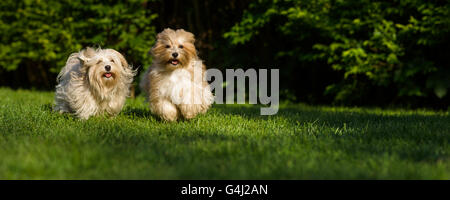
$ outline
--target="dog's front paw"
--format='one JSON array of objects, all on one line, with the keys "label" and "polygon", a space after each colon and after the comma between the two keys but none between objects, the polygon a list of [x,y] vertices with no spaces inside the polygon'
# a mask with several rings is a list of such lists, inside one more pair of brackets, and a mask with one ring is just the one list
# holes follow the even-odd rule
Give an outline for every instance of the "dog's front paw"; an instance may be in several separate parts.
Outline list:
[{"label": "dog's front paw", "polygon": [[197,116],[197,114],[202,112],[201,105],[191,104],[183,104],[179,106],[180,110],[180,111],[182,115],[185,119],[191,119]]},{"label": "dog's front paw", "polygon": [[162,120],[170,122],[176,121],[178,118],[178,117],[177,113],[169,112],[171,113],[164,113],[161,115],[160,116]]},{"label": "dog's front paw", "polygon": [[159,116],[162,120],[167,121],[175,121],[178,119],[179,113],[179,112],[176,106],[170,102],[166,100],[154,100],[150,105],[150,109],[152,112],[153,113]]}]

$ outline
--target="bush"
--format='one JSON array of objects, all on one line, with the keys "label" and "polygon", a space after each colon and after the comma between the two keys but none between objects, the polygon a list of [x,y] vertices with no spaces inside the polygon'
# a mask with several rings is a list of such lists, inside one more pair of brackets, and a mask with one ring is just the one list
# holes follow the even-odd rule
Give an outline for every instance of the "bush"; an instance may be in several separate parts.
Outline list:
[{"label": "bush", "polygon": [[[449,14],[450,7],[448,1],[426,1],[418,0],[396,1],[337,1],[325,0],[297,1],[259,0],[252,3],[245,12],[243,18],[228,32],[223,35],[230,40],[233,45],[239,45],[257,42],[264,43],[273,49],[273,59],[277,59],[282,63],[289,63],[288,59],[295,60],[290,66],[282,65],[283,68],[312,67],[331,68],[339,73],[342,79],[332,82],[323,90],[324,94],[332,95],[335,102],[355,103],[359,101],[384,99],[388,103],[404,99],[425,98],[449,98],[447,92],[450,88],[450,72],[447,61],[449,50],[450,21]],[[326,79],[336,74],[315,77]],[[263,37],[267,32],[271,32],[271,38]],[[288,42],[289,45],[279,45],[280,41]]]},{"label": "bush", "polygon": [[306,0],[302,1],[282,0],[233,0],[227,1],[201,0],[143,0],[121,1],[117,0],[99,1],[90,0],[72,1],[67,0],[55,1],[25,0],[21,1],[5,0],[0,2],[0,77],[0,85],[16,87],[53,89],[56,75],[70,54],[88,46],[98,45],[105,48],[113,48],[123,53],[129,62],[141,70],[150,65],[151,58],[148,52],[153,44],[156,33],[166,27],[183,28],[194,33],[199,54],[209,68],[280,68],[280,86],[282,97],[313,104],[333,103],[356,105],[378,105],[401,104],[438,107],[447,109],[450,101],[450,69],[446,58],[449,54],[450,2],[441,0],[406,0],[378,1]]},{"label": "bush", "polygon": [[123,1],[107,1],[85,0],[81,1],[59,0],[42,1],[38,0],[27,0],[23,1],[11,0],[0,1],[0,33],[1,37],[0,52],[0,73],[15,75],[23,80],[16,84],[20,86],[34,85],[38,87],[44,87],[53,86],[54,77],[64,65],[67,58],[71,53],[78,51],[87,46],[100,46],[104,48],[113,48],[124,54],[129,62],[140,67],[148,65],[151,61],[148,52],[154,41],[155,29],[151,22],[157,17],[147,6],[147,1],[143,0]]}]

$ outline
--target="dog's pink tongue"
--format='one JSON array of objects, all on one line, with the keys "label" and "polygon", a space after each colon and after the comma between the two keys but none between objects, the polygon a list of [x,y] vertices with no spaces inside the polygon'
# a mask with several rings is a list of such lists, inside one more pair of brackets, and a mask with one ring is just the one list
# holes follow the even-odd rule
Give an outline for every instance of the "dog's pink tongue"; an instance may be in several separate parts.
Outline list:
[{"label": "dog's pink tongue", "polygon": [[173,60],[172,59],[171,64],[176,65],[178,64],[178,61],[177,60]]},{"label": "dog's pink tongue", "polygon": [[107,73],[106,72],[105,77],[110,78],[111,77],[111,73]]}]

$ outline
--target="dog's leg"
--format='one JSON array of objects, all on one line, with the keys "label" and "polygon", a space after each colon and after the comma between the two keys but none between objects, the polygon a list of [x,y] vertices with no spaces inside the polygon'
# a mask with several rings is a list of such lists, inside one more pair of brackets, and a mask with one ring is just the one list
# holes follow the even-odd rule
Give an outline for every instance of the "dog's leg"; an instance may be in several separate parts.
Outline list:
[{"label": "dog's leg", "polygon": [[70,112],[70,108],[68,104],[63,100],[56,98],[55,99],[55,103],[53,107],[53,110],[59,112],[60,114],[65,113],[66,113]]},{"label": "dog's leg", "polygon": [[207,110],[201,108],[201,105],[189,104],[181,104],[180,106],[179,104],[180,111],[184,118],[187,119],[191,119],[195,117],[198,113],[202,112],[202,110]]},{"label": "dog's leg", "polygon": [[164,120],[169,121],[173,121],[177,120],[178,116],[179,116],[179,112],[177,108],[174,104],[169,101],[165,99],[161,99],[159,100],[153,101],[150,103],[150,107],[151,111],[159,116]]},{"label": "dog's leg", "polygon": [[185,119],[191,119],[198,115],[198,114],[202,113],[202,114],[206,113],[206,112],[210,106],[210,104],[204,103],[200,104],[196,104],[192,103],[194,104],[180,104],[179,107],[181,113]]},{"label": "dog's leg", "polygon": [[125,95],[121,94],[119,94],[116,96],[118,97],[113,99],[108,102],[101,105],[102,109],[106,111],[105,112],[112,116],[117,116],[120,112],[122,109],[124,105],[126,100]]},{"label": "dog's leg", "polygon": [[178,105],[181,113],[185,119],[189,119],[193,118],[200,113],[204,113],[207,111],[211,104],[213,99],[212,93],[210,92],[209,87],[202,87],[197,84],[192,84],[191,87],[187,87],[183,88],[183,93],[181,94],[182,98],[182,103]]}]

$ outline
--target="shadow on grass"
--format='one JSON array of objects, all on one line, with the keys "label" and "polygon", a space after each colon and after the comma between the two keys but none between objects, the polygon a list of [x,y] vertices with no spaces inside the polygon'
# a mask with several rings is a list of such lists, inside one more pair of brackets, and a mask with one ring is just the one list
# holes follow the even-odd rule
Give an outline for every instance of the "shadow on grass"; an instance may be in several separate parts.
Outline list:
[{"label": "shadow on grass", "polygon": [[46,111],[53,112],[53,105],[50,103],[48,103],[41,106],[41,108],[42,110]]},{"label": "shadow on grass", "polygon": [[441,121],[448,125],[450,124],[450,115],[424,115],[419,113],[403,114],[393,114],[387,115],[383,113],[381,114],[368,112],[363,110],[359,111],[333,111],[305,106],[296,106],[280,107],[277,114],[269,116],[260,115],[260,108],[263,106],[256,105],[252,106],[244,105],[246,106],[220,104],[220,105],[215,104],[213,107],[217,112],[232,115],[237,115],[251,119],[266,119],[270,117],[279,117],[298,122],[312,122],[318,119],[325,119],[328,125],[340,125],[344,122],[350,122],[373,121],[375,122],[397,120],[408,122],[409,120],[420,121]]},{"label": "shadow on grass", "polygon": [[124,115],[132,116],[142,118],[153,118],[154,116],[149,110],[140,108],[133,108],[127,107],[122,111]]},{"label": "shadow on grass", "polygon": [[[388,115],[373,113],[368,113],[364,111],[329,111],[321,109],[304,106],[280,108],[278,114],[271,116],[264,116],[260,115],[260,106],[255,106],[251,107],[234,105],[230,106],[224,105],[215,105],[214,108],[217,112],[230,115],[238,115],[245,118],[254,120],[281,119],[289,122],[292,126],[301,128],[310,127],[325,127],[333,129],[337,132],[354,133],[354,136],[365,137],[361,132],[369,134],[371,139],[398,139],[413,140],[416,142],[420,142],[424,140],[431,140],[437,144],[441,145],[450,140],[450,134],[447,133],[450,128],[450,116],[446,115],[428,115],[416,114]],[[342,136],[336,133],[336,137],[342,137]]]},{"label": "shadow on grass", "polygon": [[42,110],[45,111],[49,112],[62,117],[65,119],[78,119],[73,115],[75,114],[69,113],[60,113],[56,111],[53,110],[53,104],[49,103],[45,104],[44,103],[41,107]]},{"label": "shadow on grass", "polygon": [[[388,115],[383,113],[375,113],[363,110],[357,111],[350,109],[347,111],[333,111],[305,106],[279,108],[278,114],[271,116],[274,118],[281,118],[288,121],[293,126],[298,128],[300,134],[307,134],[310,132],[309,127],[315,129],[312,133],[313,137],[322,137],[331,139],[335,141],[330,148],[343,151],[350,155],[363,152],[374,155],[395,154],[401,158],[413,161],[444,161],[448,160],[448,153],[444,150],[447,146],[450,139],[450,116],[446,115],[426,115],[418,113],[403,114],[401,113]],[[266,120],[270,116],[260,116],[260,106],[213,105],[217,112],[232,115],[238,115],[249,119],[258,120]],[[343,134],[337,134],[342,130]],[[332,133],[335,129],[336,133]]]},{"label": "shadow on grass", "polygon": [[[130,107],[126,108],[122,111],[123,114],[131,117],[135,117],[147,119],[154,119],[159,122],[164,123],[164,122],[171,123],[173,123],[171,122],[168,122],[163,120],[159,117],[156,115],[151,113],[148,109],[136,108],[128,108]],[[192,121],[182,118],[181,118],[176,121],[178,122],[187,122]],[[173,122],[174,123],[176,123],[177,122]]]},{"label": "shadow on grass", "polygon": [[[148,119],[154,119],[159,122],[164,123],[162,122],[166,122],[156,115],[152,114],[149,110],[140,108],[127,108],[122,111],[124,115],[141,118]],[[182,118],[177,121],[179,122],[187,122],[190,120],[186,120]],[[169,121],[168,123],[170,123]]]},{"label": "shadow on grass", "polygon": [[[318,107],[296,106],[281,107],[278,113],[272,116],[260,116],[260,106],[236,105],[217,105],[212,106],[211,114],[218,113],[228,115],[234,115],[263,122],[268,119],[283,120],[289,124],[289,130],[295,129],[295,133],[283,137],[304,137],[303,141],[313,145],[328,141],[329,143],[328,149],[344,152],[348,155],[373,155],[382,157],[386,155],[395,155],[402,159],[417,162],[421,161],[432,162],[440,161],[448,162],[448,151],[444,150],[450,140],[450,134],[444,130],[450,130],[450,120],[448,115],[429,115],[413,114],[390,115],[371,113],[364,111],[346,110],[333,111],[322,109]],[[167,131],[176,131],[163,134],[180,144],[206,140],[213,143],[219,143],[223,141],[235,141],[237,136],[214,133],[213,129],[206,131],[189,130],[187,134],[176,134],[178,129],[171,129],[179,124],[167,125]],[[161,141],[153,139],[155,135],[127,133],[125,142],[123,136],[112,135],[108,131],[99,135],[99,140],[107,139],[114,143],[138,143],[144,141],[156,144]],[[121,114],[127,116],[154,120],[163,123],[160,118],[150,113],[149,109],[141,108],[125,107]],[[238,135],[241,141],[251,140],[253,136],[245,135]],[[41,108],[45,111],[52,111],[52,104],[44,104]],[[331,133],[335,130],[344,130],[342,135]],[[105,130],[99,125],[98,132],[101,133]],[[122,125],[116,125],[117,130],[123,129]],[[62,115],[66,118],[71,118],[71,115]],[[317,129],[309,131],[308,126]],[[268,134],[268,137],[279,137]]]}]

